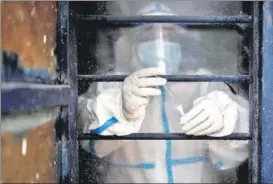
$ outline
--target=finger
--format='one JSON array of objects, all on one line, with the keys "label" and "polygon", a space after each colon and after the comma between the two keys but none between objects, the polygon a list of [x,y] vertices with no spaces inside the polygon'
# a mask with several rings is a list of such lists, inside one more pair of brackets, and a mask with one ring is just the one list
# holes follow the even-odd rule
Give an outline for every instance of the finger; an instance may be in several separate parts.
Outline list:
[{"label": "finger", "polygon": [[208,119],[208,115],[206,111],[203,111],[194,118],[187,123],[182,127],[182,131],[185,132],[189,131],[197,126],[201,124],[206,120]]},{"label": "finger", "polygon": [[140,87],[148,87],[155,86],[153,87],[165,85],[167,82],[167,80],[163,78],[157,77],[153,78],[141,78],[137,80],[137,86]]},{"label": "finger", "polygon": [[161,70],[157,68],[145,68],[147,69],[142,69],[136,72],[135,71],[135,76],[139,78],[148,77],[156,76],[159,75],[163,75],[163,74],[162,70]]},{"label": "finger", "polygon": [[161,95],[161,91],[159,89],[153,88],[138,88],[137,90],[133,91],[134,94],[138,96],[146,97],[151,96],[157,96]]},{"label": "finger", "polygon": [[202,112],[204,108],[203,107],[203,106],[198,104],[198,105],[192,108],[188,113],[184,114],[180,120],[180,124],[185,124],[189,122],[191,120],[196,116]]},{"label": "finger", "polygon": [[209,128],[199,132],[195,134],[197,136],[202,135],[206,135],[214,133],[220,131],[223,127],[222,125],[217,123],[218,122],[213,122],[213,123]]},{"label": "finger", "polygon": [[209,128],[213,123],[214,122],[210,119],[208,119],[202,123],[201,124],[186,132],[185,133],[189,135],[194,135]]}]

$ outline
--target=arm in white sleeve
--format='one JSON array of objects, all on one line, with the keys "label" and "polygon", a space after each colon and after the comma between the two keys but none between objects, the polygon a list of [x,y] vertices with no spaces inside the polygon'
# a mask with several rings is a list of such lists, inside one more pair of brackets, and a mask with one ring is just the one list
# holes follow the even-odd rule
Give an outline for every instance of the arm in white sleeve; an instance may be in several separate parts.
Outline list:
[{"label": "arm in white sleeve", "polygon": [[[90,89],[91,95],[88,95],[86,100],[79,99],[79,109],[82,109],[78,112],[80,119],[79,119],[85,132],[92,131],[90,132],[102,135],[113,135],[122,136],[138,132],[145,116],[145,113],[150,97],[160,95],[160,90],[154,87],[165,85],[167,81],[165,79],[154,76],[162,75],[162,71],[157,68],[148,68],[137,71],[125,78],[124,82],[112,85],[116,83],[99,83],[97,96],[92,98],[92,89]],[[105,156],[127,141],[120,141],[116,144],[109,144],[109,141],[98,141],[94,146],[95,150],[99,156]],[[87,104],[82,104],[83,100]]]},{"label": "arm in white sleeve", "polygon": [[[101,83],[99,87],[103,86],[105,92],[101,92],[98,96],[95,96],[96,92],[94,89],[92,92],[92,85],[90,86],[89,91],[85,94],[79,97],[78,106],[78,121],[80,125],[80,132],[86,133],[90,133],[90,132],[102,135],[116,135],[120,136],[138,132],[144,117],[139,118],[134,120],[133,122],[129,122],[124,116],[122,110],[121,89],[117,87],[116,88],[106,89],[105,84]],[[95,152],[96,156],[103,157],[130,141],[122,140],[99,140],[97,141],[81,141],[82,147],[87,151]]]},{"label": "arm in white sleeve", "polygon": [[[222,170],[232,169],[237,167],[248,158],[248,141],[226,140],[212,141],[208,141],[209,154],[212,161],[216,168]],[[228,95],[232,102],[225,108],[223,108],[222,113],[225,122],[228,123],[233,121],[236,115],[232,109],[236,109],[237,113],[237,120],[234,128],[232,133],[249,133],[249,105],[247,100],[241,96],[232,93],[227,85],[223,83],[211,83],[211,90],[215,90],[224,92]],[[217,94],[214,94],[214,97],[217,98]],[[219,96],[219,103],[222,100]]]}]

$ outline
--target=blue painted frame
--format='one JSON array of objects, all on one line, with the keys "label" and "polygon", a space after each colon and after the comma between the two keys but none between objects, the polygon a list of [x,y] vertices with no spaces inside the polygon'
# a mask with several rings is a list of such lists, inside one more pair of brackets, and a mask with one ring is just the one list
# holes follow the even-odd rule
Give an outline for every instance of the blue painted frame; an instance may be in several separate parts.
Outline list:
[{"label": "blue painted frame", "polygon": [[262,93],[262,109],[261,113],[262,119],[261,117],[262,123],[262,137],[261,142],[262,146],[261,153],[261,183],[273,183],[273,141],[273,132],[272,134],[273,126],[273,71],[273,13],[273,1],[264,2],[263,9],[263,45],[262,49],[263,63],[262,70],[263,74]]},{"label": "blue painted frame", "polygon": [[70,87],[67,85],[51,85],[33,84],[13,83],[9,83],[3,84],[2,82],[1,89],[1,111],[2,113],[21,110],[34,110],[44,108],[69,105],[68,104],[70,97]]}]

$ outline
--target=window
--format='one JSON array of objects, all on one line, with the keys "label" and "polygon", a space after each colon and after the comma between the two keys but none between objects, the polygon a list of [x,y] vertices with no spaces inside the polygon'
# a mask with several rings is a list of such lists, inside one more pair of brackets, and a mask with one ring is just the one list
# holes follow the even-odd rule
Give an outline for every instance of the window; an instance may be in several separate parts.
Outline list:
[{"label": "window", "polygon": [[[273,146],[272,137],[272,116],[268,116],[272,111],[273,107],[271,91],[272,91],[272,72],[268,69],[273,67],[272,56],[272,36],[273,32],[272,27],[272,2],[246,2],[251,4],[250,16],[244,14],[239,16],[229,16],[218,15],[207,17],[200,16],[194,17],[190,16],[168,17],[149,17],[149,18],[133,16],[91,15],[86,15],[73,12],[72,7],[76,8],[75,4],[67,2],[58,2],[59,9],[58,10],[58,64],[59,82],[61,85],[48,88],[40,88],[18,89],[12,92],[2,87],[1,91],[2,93],[1,112],[5,109],[14,110],[10,106],[19,107],[23,104],[26,104],[26,108],[34,108],[38,106],[51,106],[63,105],[63,115],[60,119],[66,126],[63,136],[59,138],[58,147],[58,170],[59,182],[68,181],[75,184],[79,178],[79,158],[78,151],[79,145],[78,140],[101,139],[112,140],[116,139],[165,140],[182,140],[211,139],[240,140],[251,139],[249,165],[250,181],[253,183],[268,182],[273,182],[272,173],[272,165],[269,160],[272,158],[272,150]],[[190,81],[195,82],[199,81],[236,83],[240,82],[249,83],[249,91],[251,135],[239,134],[233,134],[229,136],[219,138],[186,136],[180,133],[149,133],[133,134],[126,136],[100,136],[93,134],[79,134],[77,131],[76,109],[78,97],[78,81],[96,82],[101,81],[123,81],[126,75],[101,75],[102,73],[94,75],[90,75],[86,73],[78,73],[77,68],[81,63],[78,59],[81,53],[78,40],[76,33],[79,26],[84,26],[81,22],[90,22],[105,27],[110,25],[114,26],[129,25],[133,23],[146,22],[170,22],[199,23],[206,23],[206,27],[226,24],[241,31],[236,25],[240,23],[246,24],[249,31],[252,34],[244,39],[245,43],[248,47],[243,48],[244,54],[249,56],[249,74],[243,73],[239,75],[233,73],[228,75],[224,74],[214,75],[196,75],[192,76],[184,75],[171,75],[165,77],[170,81]],[[35,95],[40,89],[43,93],[42,98],[34,104],[29,104],[27,99],[23,99],[13,93],[21,94],[21,90],[30,90]],[[8,100],[11,96],[20,98],[11,105]],[[104,12],[103,8],[94,6],[94,8]],[[260,82],[263,73],[263,83]]]}]

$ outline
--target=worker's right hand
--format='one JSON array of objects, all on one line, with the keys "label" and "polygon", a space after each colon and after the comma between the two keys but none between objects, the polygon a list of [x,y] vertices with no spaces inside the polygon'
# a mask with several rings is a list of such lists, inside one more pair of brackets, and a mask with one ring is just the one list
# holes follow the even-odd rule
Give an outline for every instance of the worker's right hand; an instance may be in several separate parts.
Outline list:
[{"label": "worker's right hand", "polygon": [[160,75],[164,75],[163,71],[157,68],[148,68],[146,69],[142,69],[132,74],[125,78],[122,89],[123,109],[124,114],[127,119],[130,120],[134,120],[138,118],[143,117],[145,114],[145,109],[148,105],[149,99],[152,96],[157,96],[161,94],[161,91],[156,87],[164,85],[167,83],[167,80],[163,78],[159,77],[156,76]]}]

